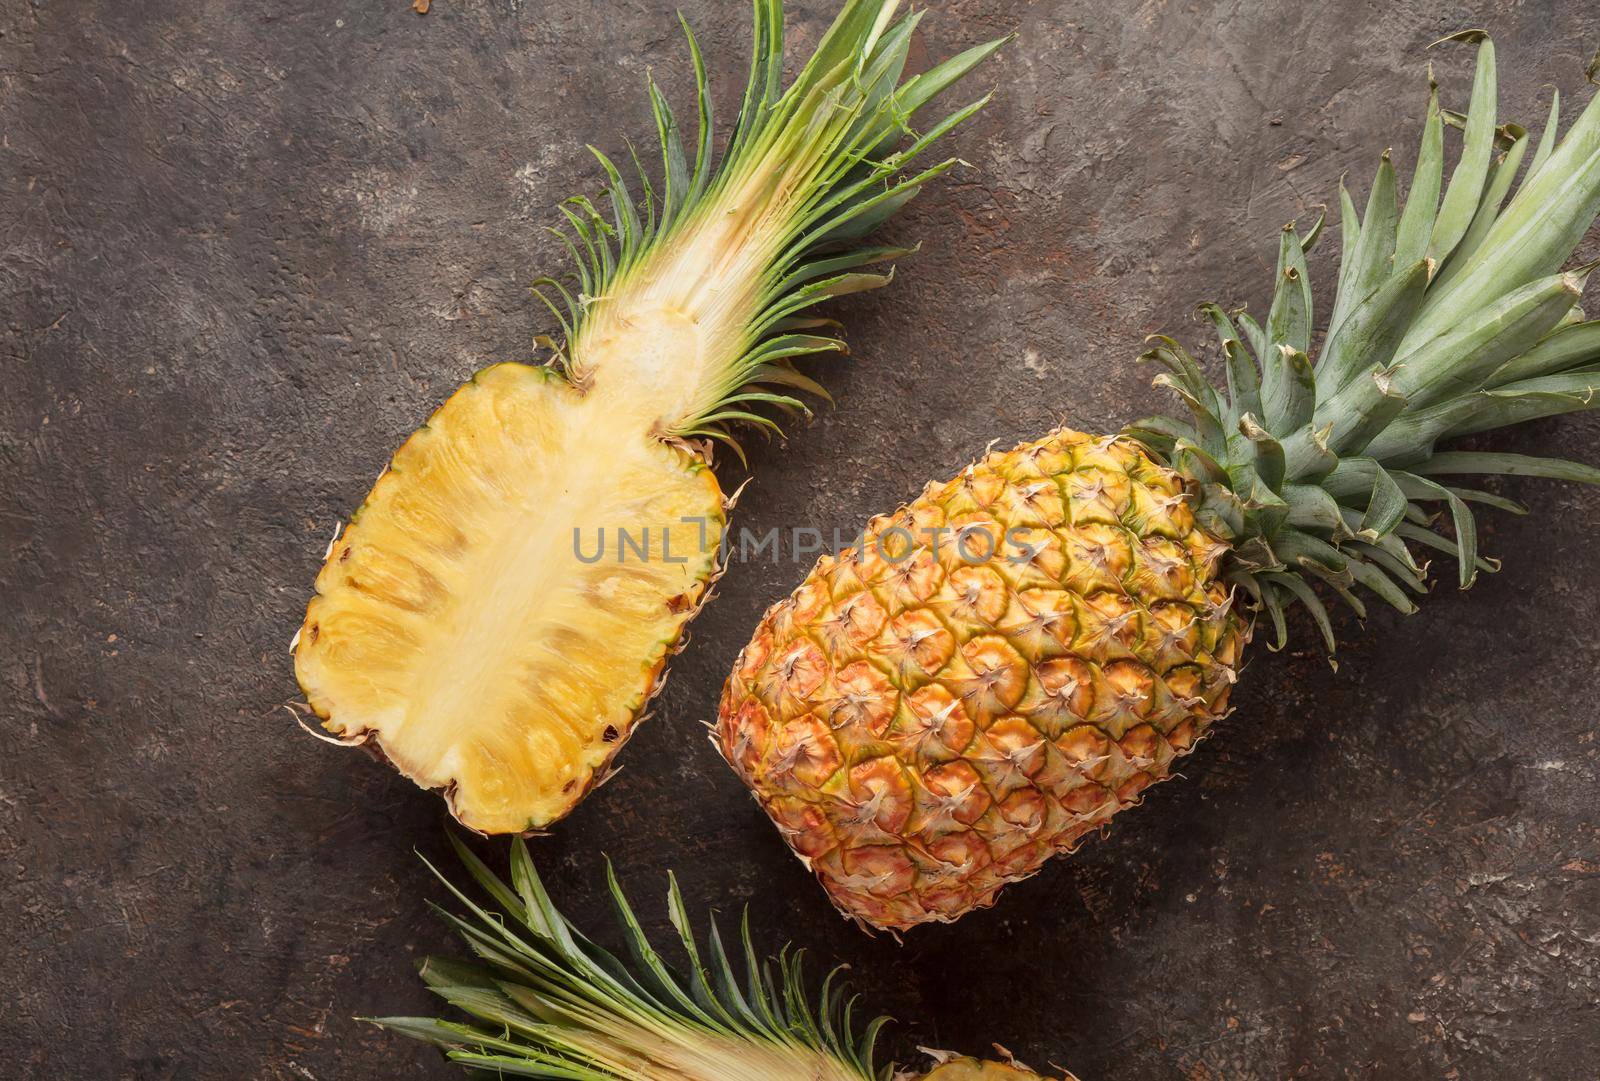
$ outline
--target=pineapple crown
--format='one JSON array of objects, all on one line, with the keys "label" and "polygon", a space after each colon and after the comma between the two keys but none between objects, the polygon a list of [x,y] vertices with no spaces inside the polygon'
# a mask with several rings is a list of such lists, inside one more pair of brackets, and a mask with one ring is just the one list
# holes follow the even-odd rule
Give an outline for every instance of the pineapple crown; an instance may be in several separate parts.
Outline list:
[{"label": "pineapple crown", "polygon": [[[1285,610],[1298,602],[1310,612],[1331,655],[1335,647],[1332,625],[1314,584],[1319,582],[1364,616],[1363,590],[1406,613],[1427,587],[1418,549],[1434,549],[1457,559],[1461,589],[1499,565],[1479,553],[1472,503],[1523,513],[1524,508],[1491,492],[1456,486],[1450,478],[1465,474],[1513,474],[1600,483],[1600,468],[1516,454],[1435,449],[1443,440],[1600,405],[1600,321],[1586,321],[1578,303],[1593,264],[1562,272],[1600,211],[1600,97],[1593,98],[1572,128],[1558,140],[1559,94],[1516,193],[1507,200],[1530,143],[1524,127],[1497,122],[1495,51],[1489,36],[1474,29],[1443,40],[1478,45],[1476,75],[1466,115],[1441,110],[1433,76],[1421,146],[1402,208],[1390,155],[1383,155],[1362,218],[1341,183],[1342,254],[1333,308],[1313,360],[1312,297],[1306,258],[1321,233],[1321,219],[1303,236],[1290,223],[1281,236],[1275,293],[1265,324],[1210,303],[1200,307],[1220,336],[1227,382],[1215,386],[1175,340],[1159,336],[1144,357],[1168,369],[1156,381],[1184,399],[1190,418],[1153,417],[1127,430],[1196,483],[1200,520],[1233,544],[1228,574],[1272,620],[1278,648],[1287,641]],[[1463,131],[1459,162],[1443,185],[1445,127]],[[1454,540],[1430,528],[1440,505],[1450,513]]]},{"label": "pineapple crown", "polygon": [[585,331],[607,303],[660,280],[711,274],[725,332],[686,417],[674,418],[669,435],[723,441],[743,456],[730,428],[744,423],[775,431],[778,423],[756,410],[766,406],[803,412],[799,392],[829,397],[822,386],[793,367],[797,356],[847,351],[833,320],[811,317],[807,310],[831,297],[883,287],[893,276],[860,269],[908,254],[915,249],[860,245],[860,239],[907,204],[926,183],[960,163],[949,157],[906,176],[905,169],[990,100],[987,94],[914,131],[926,105],[994,53],[1008,37],[978,45],[902,81],[910,42],[923,13],[893,18],[901,0],[847,0],[792,84],[783,90],[784,15],[781,0],[754,0],[753,54],[742,104],[720,160],[714,161],[712,103],[705,63],[693,33],[682,17],[697,88],[698,130],[691,157],[674,113],[653,77],[646,83],[662,152],[659,193],[630,147],[643,199],[636,201],[616,164],[591,145],[608,180],[609,218],[584,196],[568,199],[561,207],[570,231],[552,230],[573,257],[575,282],[542,277],[533,286],[559,323],[563,339],[537,338],[576,383],[584,380]]},{"label": "pineapple crown", "polygon": [[669,873],[668,912],[690,967],[674,972],[651,944],[608,863],[608,887],[630,952],[627,961],[598,946],[560,912],[545,889],[521,837],[511,843],[509,885],[488,868],[453,832],[446,835],[471,876],[500,910],[478,906],[434,867],[428,866],[470,914],[462,918],[434,906],[479,959],[474,964],[429,957],[419,967],[430,990],[475,1020],[471,1024],[417,1016],[372,1019],[385,1029],[441,1047],[451,1061],[482,1076],[560,1079],[567,1081],[1045,1081],[996,1044],[1001,1061],[982,1061],[922,1047],[936,1065],[930,1072],[897,1072],[892,1064],[875,1065],[875,1043],[887,1017],[860,1024],[841,980],[843,965],[832,970],[814,994],[803,972],[803,953],[785,948],[776,957],[758,958],[746,916],[731,959],[713,918],[701,950],[674,877]]},{"label": "pineapple crown", "polygon": [[462,918],[435,907],[477,956],[477,964],[427,957],[419,970],[432,992],[477,1020],[477,1024],[413,1017],[376,1019],[386,1029],[440,1046],[456,1064],[502,1076],[598,1081],[786,1081],[889,1081],[892,1066],[874,1067],[874,1043],[886,1017],[859,1026],[835,968],[814,997],[808,993],[800,952],[785,950],[776,958],[758,959],[746,919],[740,937],[739,976],[713,919],[701,952],[675,879],[669,875],[669,916],[691,966],[686,972],[672,972],[647,937],[608,863],[608,885],[630,956],[626,962],[592,942],[556,908],[538,875],[522,838],[513,841],[510,860],[511,884],[504,882],[451,832],[448,837],[472,877],[500,909],[497,913],[480,907],[429,864],[471,916]]}]

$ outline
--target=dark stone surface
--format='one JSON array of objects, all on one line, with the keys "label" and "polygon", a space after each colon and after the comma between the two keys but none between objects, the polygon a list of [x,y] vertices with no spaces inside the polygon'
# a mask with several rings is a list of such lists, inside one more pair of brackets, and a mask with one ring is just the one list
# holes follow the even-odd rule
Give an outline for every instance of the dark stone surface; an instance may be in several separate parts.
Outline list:
[{"label": "dark stone surface", "polygon": [[[9,954],[0,966],[0,1075],[45,1078],[316,1079],[453,1076],[430,1051],[356,1023],[355,1014],[429,1010],[410,960],[451,945],[423,902],[440,896],[411,849],[442,858],[439,802],[372,760],[310,740],[280,707],[295,694],[286,652],[326,539],[406,433],[476,367],[527,355],[544,321],[525,284],[562,263],[547,234],[557,199],[597,183],[584,143],[649,137],[642,76],[651,67],[681,99],[687,69],[669,4],[440,0],[421,18],[402,0],[6,2],[0,9],[0,627],[0,915]],[[1600,1051],[1600,819],[1596,812],[1598,497],[1561,485],[1515,482],[1532,516],[1485,515],[1488,545],[1508,566],[1466,596],[1443,584],[1420,617],[1351,623],[1339,675],[1306,648],[1253,659],[1233,718],[1142,811],[1121,818],[1112,834],[957,925],[871,940],[840,921],[703,738],[722,676],[762,608],[799,580],[797,565],[734,567],[617,778],[534,849],[569,912],[599,917],[607,852],[659,929],[664,869],[678,870],[693,908],[751,905],[757,932],[851,964],[868,1002],[901,1018],[896,1047],[1007,1045],[1037,1066],[1056,1061],[1088,1078],[1593,1078]],[[1015,27],[1022,37],[991,70],[997,101],[957,142],[972,167],[924,197],[890,234],[926,244],[890,291],[842,304],[856,356],[827,373],[840,401],[786,447],[759,445],[739,522],[853,527],[982,451],[1066,420],[1104,430],[1159,402],[1133,357],[1149,331],[1202,337],[1187,313],[1203,297],[1263,304],[1277,226],[1333,198],[1340,173],[1363,178],[1391,141],[1409,161],[1433,58],[1452,104],[1463,104],[1470,55],[1423,46],[1461,25],[1486,25],[1499,39],[1507,113],[1538,123],[1553,81],[1574,105],[1600,31],[1600,9],[1567,1],[1074,4],[1051,0],[948,0],[926,22],[918,62]],[[735,0],[688,2],[726,104],[741,83],[747,13]],[[1600,417],[1537,424],[1502,441],[1523,451],[1597,458]],[[813,42],[831,5],[807,0],[791,16],[796,41]]]}]

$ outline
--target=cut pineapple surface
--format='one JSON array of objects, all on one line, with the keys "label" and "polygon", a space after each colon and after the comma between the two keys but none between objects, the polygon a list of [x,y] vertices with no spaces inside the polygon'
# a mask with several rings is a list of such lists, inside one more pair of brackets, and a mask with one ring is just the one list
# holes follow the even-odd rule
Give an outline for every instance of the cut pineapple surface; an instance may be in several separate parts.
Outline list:
[{"label": "cut pineapple surface", "polygon": [[296,646],[296,671],[311,707],[340,740],[372,746],[423,787],[442,789],[461,822],[484,833],[522,832],[550,826],[602,779],[662,680],[665,663],[715,575],[726,506],[709,466],[710,446],[720,440],[739,455],[738,428],[777,428],[766,409],[804,410],[800,395],[826,392],[793,364],[798,357],[845,352],[832,321],[809,310],[830,298],[887,285],[891,275],[867,270],[906,251],[855,243],[959,159],[911,167],[916,158],[984,105],[984,97],[941,116],[927,106],[1001,46],[989,41],[902,79],[918,14],[895,17],[901,0],[848,0],[785,90],[782,4],[755,4],[754,48],[746,97],[721,153],[715,150],[705,60],[686,26],[700,124],[689,143],[658,85],[648,87],[661,145],[660,170],[652,178],[641,164],[637,197],[613,162],[598,151],[610,217],[581,195],[561,203],[571,273],[533,283],[560,331],[535,340],[550,353],[548,366],[501,365],[482,372],[401,449],[348,529],[331,545]]},{"label": "cut pineapple surface", "polygon": [[685,449],[610,420],[614,414],[545,368],[503,363],[485,370],[454,394],[404,446],[329,553],[296,648],[297,671],[312,707],[330,731],[345,741],[372,741],[406,775],[423,787],[445,789],[455,814],[469,827],[490,833],[537,829],[564,815],[606,772],[608,762],[633,729],[672,649],[714,573],[724,514],[722,495],[710,469]]}]

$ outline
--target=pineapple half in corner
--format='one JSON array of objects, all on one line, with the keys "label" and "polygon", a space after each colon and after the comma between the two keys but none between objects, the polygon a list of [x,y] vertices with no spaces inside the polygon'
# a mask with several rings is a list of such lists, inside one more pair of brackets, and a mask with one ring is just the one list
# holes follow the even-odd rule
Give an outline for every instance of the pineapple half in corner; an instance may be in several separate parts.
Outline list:
[{"label": "pineapple half in corner", "polygon": [[[440,876],[466,912],[458,916],[438,910],[475,955],[468,961],[427,957],[418,968],[428,988],[466,1018],[394,1017],[373,1020],[388,1030],[438,1046],[451,1062],[479,1077],[519,1077],[569,1081],[1048,1081],[995,1045],[1003,1061],[981,1060],[924,1049],[936,1064],[928,1071],[901,1071],[879,1060],[876,1044],[888,1018],[858,1024],[857,999],[846,992],[837,967],[814,992],[803,970],[801,952],[786,947],[776,956],[759,956],[747,921],[727,945],[713,918],[708,934],[696,936],[675,879],[669,874],[668,907],[677,942],[669,949],[651,941],[612,872],[608,883],[628,951],[621,957],[604,950],[559,910],[546,890],[520,836],[511,844],[509,884],[451,835],[456,851],[491,904],[485,908]],[[678,952],[687,966],[667,960]]]},{"label": "pineapple half in corner", "polygon": [[1518,510],[1508,499],[1461,483],[1462,475],[1511,474],[1600,483],[1600,470],[1571,462],[1439,446],[1452,438],[1600,405],[1600,321],[1586,320],[1579,303],[1591,266],[1563,270],[1600,212],[1600,96],[1558,141],[1556,106],[1536,145],[1521,126],[1496,122],[1495,50],[1485,34],[1466,32],[1480,53],[1457,166],[1444,186],[1444,114],[1432,94],[1417,164],[1402,208],[1393,167],[1385,154],[1362,218],[1342,191],[1343,252],[1332,311],[1316,350],[1306,255],[1318,231],[1282,233],[1274,299],[1265,324],[1206,305],[1225,359],[1224,378],[1213,381],[1176,342],[1162,338],[1147,356],[1169,370],[1157,379],[1184,399],[1188,416],[1152,418],[1105,436],[1058,430],[1009,451],[993,453],[868,526],[861,546],[821,561],[791,597],[770,608],[735,664],[722,698],[713,740],[841,911],[866,925],[897,930],[991,905],[1005,884],[1031,875],[1140,801],[1223,720],[1257,615],[1284,641],[1286,608],[1303,605],[1334,649],[1325,597],[1364,613],[1368,597],[1410,613],[1427,587],[1425,553],[1455,558],[1462,589],[1496,565],[1479,554],[1472,504]]},{"label": "pineapple half in corner", "polygon": [[990,55],[1002,42],[983,44],[903,81],[903,67],[919,14],[896,19],[897,0],[848,0],[786,92],[781,89],[783,22],[780,0],[755,0],[753,64],[738,119],[720,163],[713,165],[710,97],[701,53],[688,34],[698,88],[699,139],[686,151],[675,116],[654,82],[647,86],[664,154],[659,195],[643,177],[643,199],[636,203],[616,167],[596,150],[608,178],[609,220],[583,197],[564,204],[577,291],[548,278],[538,283],[564,334],[547,365],[501,363],[479,372],[408,439],[329,549],[294,647],[296,673],[311,710],[338,740],[375,749],[418,785],[444,791],[452,813],[467,827],[486,833],[530,832],[562,818],[603,778],[663,680],[666,662],[719,571],[718,550],[729,503],[708,464],[712,440],[732,444],[735,425],[773,426],[760,407],[802,408],[795,394],[823,390],[792,366],[795,357],[845,349],[810,309],[826,298],[885,285],[890,277],[861,269],[906,253],[857,241],[956,161],[946,160],[908,176],[906,167],[985,103],[984,97],[912,131],[927,103]]}]

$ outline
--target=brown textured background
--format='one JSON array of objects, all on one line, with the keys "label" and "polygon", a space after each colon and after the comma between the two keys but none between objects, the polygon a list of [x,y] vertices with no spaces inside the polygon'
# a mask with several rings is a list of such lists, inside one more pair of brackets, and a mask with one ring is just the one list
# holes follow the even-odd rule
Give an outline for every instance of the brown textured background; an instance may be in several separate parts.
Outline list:
[{"label": "brown textured background", "polygon": [[[525,285],[562,262],[545,228],[558,198],[597,186],[585,140],[613,152],[653,131],[640,85],[648,67],[684,102],[686,62],[669,4],[440,0],[421,18],[402,0],[5,1],[0,11],[0,921],[0,1075],[33,1078],[333,1079],[453,1076],[432,1052],[354,1022],[354,1014],[428,1010],[411,959],[451,945],[423,902],[440,896],[411,849],[442,858],[439,803],[375,762],[304,737],[279,706],[295,694],[286,650],[327,538],[405,434],[477,366],[527,355],[544,319]],[[703,738],[721,678],[760,610],[799,580],[798,565],[734,567],[617,778],[534,849],[562,902],[598,929],[607,852],[658,930],[664,869],[680,872],[692,909],[751,907],[759,935],[851,963],[868,1002],[901,1018],[897,1047],[1005,1044],[1036,1066],[1061,1062],[1085,1078],[1593,1078],[1600,1055],[1600,711],[1596,708],[1600,495],[1554,484],[1508,483],[1535,515],[1485,514],[1486,546],[1508,566],[1465,596],[1444,583],[1419,617],[1351,622],[1339,675],[1308,649],[1253,659],[1232,721],[1108,839],[1006,893],[999,908],[892,942],[843,925]],[[1133,357],[1149,331],[1203,339],[1190,307],[1205,297],[1264,306],[1277,227],[1329,200],[1347,169],[1359,194],[1386,144],[1410,162],[1433,58],[1451,104],[1463,106],[1471,54],[1423,46],[1460,26],[1485,25],[1500,42],[1505,113],[1538,124],[1553,82],[1577,111],[1585,62],[1600,43],[1600,9],[1567,0],[1071,3],[1060,0],[933,0],[915,62],[1015,29],[1022,36],[985,75],[1001,92],[955,146],[975,166],[922,197],[889,234],[925,243],[890,291],[840,304],[856,355],[826,371],[840,401],[783,447],[760,444],[737,523],[852,528],[983,450],[1053,424],[1107,429],[1159,404]],[[742,82],[748,14],[739,0],[687,2],[728,112]],[[1600,461],[1600,416],[1535,424],[1503,445]],[[814,42],[831,3],[794,3],[793,44]],[[1326,285],[1332,243],[1312,263]]]}]

